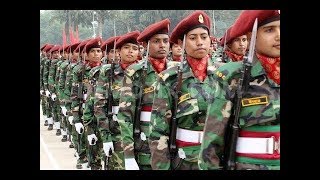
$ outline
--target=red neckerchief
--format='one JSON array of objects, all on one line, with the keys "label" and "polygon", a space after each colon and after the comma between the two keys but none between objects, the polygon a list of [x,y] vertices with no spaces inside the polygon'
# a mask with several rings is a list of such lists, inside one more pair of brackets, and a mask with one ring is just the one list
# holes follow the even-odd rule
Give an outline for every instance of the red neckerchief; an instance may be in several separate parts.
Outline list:
[{"label": "red neckerchief", "polygon": [[149,60],[153,67],[156,72],[159,73],[163,71],[165,68],[166,70],[166,58],[161,59],[157,59],[150,57],[149,56]]},{"label": "red neckerchief", "polygon": [[133,64],[138,62],[138,60],[136,60],[136,61],[128,63],[126,63],[120,62],[120,65],[123,70],[124,70],[129,66]]},{"label": "red neckerchief", "polygon": [[238,61],[242,61],[243,60],[243,56],[245,55],[239,55],[235,53],[230,51],[231,50],[225,50],[226,55],[231,58],[232,61],[234,62]]},{"label": "red neckerchief", "polygon": [[142,60],[142,56],[139,54],[137,57],[138,60]]},{"label": "red neckerchief", "polygon": [[180,56],[174,56],[172,57],[173,61],[181,62],[183,56],[182,55]]},{"label": "red neckerchief", "polygon": [[196,59],[189,56],[187,56],[187,61],[190,66],[195,77],[199,79],[199,80],[203,82],[207,75],[207,70],[208,60],[209,56],[208,55],[201,59]]},{"label": "red neckerchief", "polygon": [[257,56],[265,70],[267,74],[268,78],[272,79],[275,82],[279,85],[280,85],[280,57],[275,58],[263,56],[263,55],[256,53]]},{"label": "red neckerchief", "polygon": [[88,65],[92,68],[100,65],[102,63],[98,62],[88,62]]}]

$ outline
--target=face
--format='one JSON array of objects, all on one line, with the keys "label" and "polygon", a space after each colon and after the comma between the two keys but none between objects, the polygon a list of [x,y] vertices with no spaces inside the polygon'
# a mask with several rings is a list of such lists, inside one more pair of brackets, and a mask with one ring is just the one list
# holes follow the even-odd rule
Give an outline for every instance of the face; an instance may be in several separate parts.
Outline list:
[{"label": "face", "polygon": [[143,56],[144,52],[144,47],[141,45],[139,45],[139,47],[140,55]]},{"label": "face", "polygon": [[182,48],[179,44],[175,44],[175,42],[172,46],[171,51],[172,49],[172,55],[175,56],[182,56]]},{"label": "face", "polygon": [[114,63],[118,63],[120,59],[120,56],[119,49],[116,49],[114,52],[114,49],[112,49],[107,53],[107,57],[110,62],[108,63],[111,63],[111,61],[114,57],[115,59]]},{"label": "face", "polygon": [[60,56],[60,52],[59,51],[55,51],[53,52],[52,53],[52,59],[58,59]]},{"label": "face", "polygon": [[77,60],[79,55],[79,52],[73,51],[72,55],[72,59],[75,60]]},{"label": "face", "polygon": [[280,57],[280,20],[276,21],[274,21],[264,25],[258,28],[257,34],[256,47],[256,51],[257,53],[265,55],[269,57]]},{"label": "face", "polygon": [[248,43],[247,39],[247,35],[244,35],[237,37],[232,40],[228,45],[228,47],[229,47],[231,51],[239,55],[245,55]]},{"label": "face", "polygon": [[161,59],[166,58],[169,52],[169,46],[170,48],[169,40],[169,36],[166,34],[157,34],[153,36],[150,39],[149,49],[149,53],[150,57],[157,59]]},{"label": "face", "polygon": [[68,59],[68,55],[70,55],[66,52],[64,52],[63,55],[63,59]]},{"label": "face", "polygon": [[102,52],[101,48],[91,48],[88,53],[87,56],[87,60],[89,60],[91,62],[100,62],[100,61],[102,57]]},{"label": "face", "polygon": [[[186,34],[186,40],[185,49],[187,54],[192,57],[198,59],[200,59],[208,55],[211,42],[209,35],[207,30],[203,28],[197,28],[190,31]],[[182,43],[181,39],[179,42]]]},{"label": "face", "polygon": [[121,62],[124,63],[130,63],[136,61],[138,59],[139,51],[139,46],[135,44],[130,43],[126,43],[121,47],[120,52]]}]

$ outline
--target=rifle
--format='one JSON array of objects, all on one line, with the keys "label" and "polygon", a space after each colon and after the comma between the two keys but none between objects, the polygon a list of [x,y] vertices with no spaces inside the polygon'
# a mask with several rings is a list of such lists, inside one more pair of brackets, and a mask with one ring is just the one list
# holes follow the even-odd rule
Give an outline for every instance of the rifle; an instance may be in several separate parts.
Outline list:
[{"label": "rifle", "polygon": [[228,29],[226,29],[224,41],[224,44],[222,54],[222,58],[221,58],[223,63],[224,61],[225,63],[225,57],[226,43],[228,33],[227,35],[228,31]]},{"label": "rifle", "polygon": [[239,122],[240,118],[241,102],[244,94],[247,90],[249,85],[253,58],[256,38],[257,28],[257,17],[253,26],[252,33],[252,35],[248,57],[245,57],[244,61],[243,62],[243,68],[241,72],[241,76],[239,80],[239,85],[236,91],[235,97],[234,100],[235,104],[232,109],[232,113],[226,130],[225,143],[224,155],[223,160],[223,168],[226,170],[235,170],[235,158],[237,141],[239,134],[240,126]]},{"label": "rifle", "polygon": [[138,159],[138,155],[136,149],[138,149],[136,141],[140,138],[141,131],[140,127],[140,123],[141,107],[142,102],[144,86],[145,86],[145,79],[147,75],[147,68],[149,49],[149,40],[147,46],[146,58],[143,64],[142,75],[141,79],[140,80],[140,84],[138,96],[136,97],[135,112],[133,126],[133,130],[134,146],[134,150],[135,158]]},{"label": "rifle", "polygon": [[178,151],[177,149],[176,142],[177,121],[176,114],[177,116],[178,103],[180,96],[181,98],[182,93],[181,89],[182,85],[182,77],[183,61],[185,58],[185,35],[184,34],[182,52],[184,57],[180,63],[180,64],[178,67],[178,77],[177,82],[178,82],[174,90],[175,90],[174,99],[174,105],[172,109],[172,117],[170,123],[170,131],[169,144],[170,162],[170,169],[173,170],[174,170],[173,163]]}]

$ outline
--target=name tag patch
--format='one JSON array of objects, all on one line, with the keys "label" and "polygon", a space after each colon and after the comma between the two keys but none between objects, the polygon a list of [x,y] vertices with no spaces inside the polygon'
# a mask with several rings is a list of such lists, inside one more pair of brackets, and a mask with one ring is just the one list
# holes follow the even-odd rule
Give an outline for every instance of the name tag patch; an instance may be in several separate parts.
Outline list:
[{"label": "name tag patch", "polygon": [[115,90],[120,89],[120,85],[119,87],[118,84],[113,84],[112,86],[112,90]]},{"label": "name tag patch", "polygon": [[266,96],[260,96],[262,97],[246,98],[242,99],[242,105],[243,107],[255,105],[266,104],[268,104],[268,97]]},{"label": "name tag patch", "polygon": [[191,97],[190,93],[189,93],[182,95],[179,99],[178,105],[179,104],[191,98]]},{"label": "name tag patch", "polygon": [[149,93],[154,91],[154,87],[152,86],[150,87],[144,88],[143,93],[144,94]]}]

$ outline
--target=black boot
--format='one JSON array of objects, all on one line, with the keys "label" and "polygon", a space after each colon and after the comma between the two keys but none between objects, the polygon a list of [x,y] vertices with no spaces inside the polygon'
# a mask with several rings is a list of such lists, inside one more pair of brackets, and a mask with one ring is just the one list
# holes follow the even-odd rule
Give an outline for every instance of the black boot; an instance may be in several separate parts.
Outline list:
[{"label": "black boot", "polygon": [[72,142],[69,146],[69,148],[74,148],[74,146]]},{"label": "black boot", "polygon": [[77,169],[82,169],[82,164],[81,163],[77,163],[76,166]]},{"label": "black boot", "polygon": [[48,120],[45,120],[44,126],[48,126]]},{"label": "black boot", "polygon": [[67,135],[63,135],[62,139],[61,140],[62,142],[66,142],[67,140]]},{"label": "black boot", "polygon": [[53,124],[49,124],[48,130],[53,130]]},{"label": "black boot", "polygon": [[56,134],[58,136],[62,135],[61,134],[61,129],[57,129]]}]

